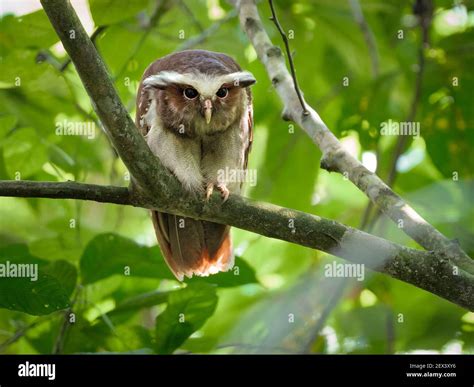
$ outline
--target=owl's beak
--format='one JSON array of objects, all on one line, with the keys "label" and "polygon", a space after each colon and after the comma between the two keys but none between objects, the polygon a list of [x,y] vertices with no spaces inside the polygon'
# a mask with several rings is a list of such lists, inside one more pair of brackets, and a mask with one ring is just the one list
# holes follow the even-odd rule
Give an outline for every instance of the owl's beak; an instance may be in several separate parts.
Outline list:
[{"label": "owl's beak", "polygon": [[206,99],[204,102],[204,116],[207,124],[209,124],[211,120],[212,114],[212,103],[210,99]]}]

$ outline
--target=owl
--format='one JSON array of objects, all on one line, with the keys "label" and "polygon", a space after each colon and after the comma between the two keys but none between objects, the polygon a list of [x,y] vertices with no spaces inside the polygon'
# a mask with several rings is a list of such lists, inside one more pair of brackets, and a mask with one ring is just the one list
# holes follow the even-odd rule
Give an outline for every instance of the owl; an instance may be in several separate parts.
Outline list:
[{"label": "owl", "polygon": [[[205,200],[217,189],[225,202],[230,193],[240,194],[242,181],[236,181],[235,176],[244,176],[252,143],[253,114],[250,88],[256,81],[251,72],[243,71],[234,59],[222,53],[199,50],[187,50],[168,55],[153,62],[145,71],[140,83],[137,96],[136,122],[152,152],[158,157],[162,164],[171,171],[186,190],[199,195]],[[195,275],[206,276],[233,268],[234,260],[229,226],[152,211],[152,218],[158,242],[167,264],[178,280]]]}]

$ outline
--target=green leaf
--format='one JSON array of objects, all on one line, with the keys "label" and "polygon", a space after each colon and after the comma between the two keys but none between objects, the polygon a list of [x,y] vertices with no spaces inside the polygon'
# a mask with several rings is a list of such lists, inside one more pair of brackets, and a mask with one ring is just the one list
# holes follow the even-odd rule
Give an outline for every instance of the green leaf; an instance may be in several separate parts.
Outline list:
[{"label": "green leaf", "polygon": [[120,2],[113,0],[90,0],[89,4],[94,21],[97,26],[113,24],[130,18],[146,8],[148,4],[148,0],[132,0],[124,2]]},{"label": "green leaf", "polygon": [[126,312],[135,311],[145,308],[150,307],[164,303],[168,301],[168,297],[170,293],[174,293],[171,291],[154,291],[136,296],[125,300],[118,305],[117,305],[115,309],[108,313],[109,316],[112,316]]},{"label": "green leaf", "polygon": [[217,305],[218,298],[216,294],[215,287],[207,284],[192,284],[184,289],[173,292],[169,295],[168,301],[168,305],[165,311],[158,316],[156,320],[156,337],[155,350],[159,353],[171,353],[184,343],[188,337],[203,326],[206,321],[214,312]]},{"label": "green leaf", "polygon": [[[34,315],[42,315],[49,314],[55,311],[67,308],[69,305],[69,292],[63,285],[67,284],[71,287],[72,274],[69,275],[69,280],[65,278],[60,279],[55,276],[61,274],[58,269],[59,265],[65,265],[58,263],[55,267],[48,265],[47,261],[42,260],[30,255],[26,246],[20,245],[12,245],[4,248],[0,249],[0,308],[4,308],[18,311]],[[19,265],[29,265],[21,267],[30,271],[24,270],[24,277],[13,276],[14,273],[13,268],[19,269]],[[68,272],[71,273],[71,267]]]},{"label": "green leaf", "polygon": [[46,15],[42,9],[26,15],[19,16],[7,15],[0,20],[0,29],[2,32],[2,37],[0,40],[0,48],[9,49],[27,48],[32,49],[48,48],[59,40]]},{"label": "green leaf", "polygon": [[22,179],[30,176],[41,169],[43,164],[47,161],[46,149],[40,138],[34,129],[30,128],[25,128],[16,131],[2,141],[0,141],[0,146],[2,146],[7,170],[10,177],[14,177],[19,172]]},{"label": "green leaf", "polygon": [[54,133],[54,117],[57,113],[58,108],[62,110],[64,105],[60,107],[56,99],[51,98],[48,94],[40,93],[31,93],[23,88],[18,87],[13,89],[0,89],[0,106],[2,106],[2,110],[18,117],[18,127],[33,127],[43,134]]},{"label": "green leaf", "polygon": [[68,262],[64,260],[52,261],[44,270],[47,273],[59,280],[58,281],[63,288],[69,298],[71,296],[75,288],[77,281],[77,271],[75,266]]},{"label": "green leaf", "polygon": [[76,353],[99,352],[103,349],[105,343],[114,332],[112,331],[110,326],[103,322],[98,323],[93,325],[83,318],[79,317],[74,325],[70,330],[66,338],[63,351],[66,354]]},{"label": "green leaf", "polygon": [[275,135],[270,134],[267,139],[265,161],[258,168],[258,182],[251,192],[254,198],[304,211],[312,211],[311,201],[316,178],[318,174],[320,153],[309,138],[291,124],[280,122],[279,116],[269,121],[269,127],[277,131]]},{"label": "green leaf", "polygon": [[122,353],[153,354],[152,345],[152,331],[151,331],[144,327],[139,325],[123,326],[116,327],[114,335],[108,335],[104,346],[109,353]]},{"label": "green leaf", "polygon": [[157,247],[152,247],[142,246],[130,239],[111,233],[97,235],[86,247],[80,261],[81,276],[84,284],[90,284],[116,274],[127,275],[130,269],[130,276],[150,278],[173,278]]}]

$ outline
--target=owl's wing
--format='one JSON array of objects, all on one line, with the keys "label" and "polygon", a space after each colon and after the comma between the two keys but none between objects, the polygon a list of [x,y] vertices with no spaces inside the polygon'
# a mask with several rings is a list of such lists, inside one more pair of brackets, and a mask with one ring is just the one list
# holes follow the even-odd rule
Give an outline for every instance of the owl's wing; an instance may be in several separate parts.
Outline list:
[{"label": "owl's wing", "polygon": [[148,124],[145,119],[145,116],[149,109],[152,101],[150,91],[144,88],[140,82],[136,106],[136,112],[135,121],[136,125],[144,137],[148,134],[150,128]]}]

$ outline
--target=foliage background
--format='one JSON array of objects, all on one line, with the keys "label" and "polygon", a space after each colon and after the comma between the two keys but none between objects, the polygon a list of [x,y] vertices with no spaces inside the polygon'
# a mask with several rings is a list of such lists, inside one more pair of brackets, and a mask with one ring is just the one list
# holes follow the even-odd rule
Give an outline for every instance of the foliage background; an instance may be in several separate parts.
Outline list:
[{"label": "foliage background", "polygon": [[[320,252],[234,229],[238,271],[179,284],[172,278],[159,253],[147,211],[113,205],[70,201],[0,198],[0,261],[38,262],[42,274],[39,281],[0,279],[0,350],[9,353],[41,353],[128,352],[151,353],[191,352],[204,353],[260,352],[383,353],[417,351],[474,352],[474,314],[419,289],[378,274],[371,274],[362,282],[324,278],[324,265],[335,259]],[[133,118],[136,89],[144,69],[152,60],[181,48],[209,27],[219,26],[196,47],[228,53],[256,76],[254,145],[249,166],[258,170],[258,185],[246,188],[246,196],[334,219],[358,228],[368,200],[343,176],[319,170],[320,153],[303,132],[280,119],[281,104],[228,4],[220,0],[172,1],[172,8],[152,19],[157,0],[86,0],[73,2],[86,22],[89,10],[95,27],[106,26],[95,41],[122,98]],[[295,33],[291,41],[298,77],[306,97],[340,139],[367,165],[373,167],[376,152],[378,173],[386,179],[397,138],[379,135],[380,124],[386,120],[404,121],[413,99],[420,35],[409,1],[361,0],[363,12],[376,37],[381,73],[374,80],[366,43],[346,0],[281,0],[276,2],[283,27]],[[109,145],[72,64],[60,71],[67,58],[43,10],[18,15],[8,14],[13,2],[1,0],[0,43],[0,179],[23,179],[58,181],[71,180],[101,184],[128,185],[126,170]],[[411,141],[397,164],[398,174],[394,188],[430,222],[451,238],[457,238],[471,257],[474,253],[473,220],[474,112],[471,93],[474,88],[474,4],[470,1],[436,1],[417,117],[421,125],[421,137]],[[56,124],[63,121],[96,123],[96,138],[55,135]],[[398,242],[418,247],[390,222],[380,220],[372,232]],[[276,44],[282,44],[274,26],[268,21],[265,26]],[[267,2],[261,2],[259,8],[264,20],[270,14]],[[343,77],[349,77],[349,87],[342,87]],[[34,9],[39,2],[23,1]],[[398,30],[404,30],[404,39],[397,39]],[[452,77],[459,77],[459,86],[453,86]],[[185,322],[178,322],[184,312]]]}]

